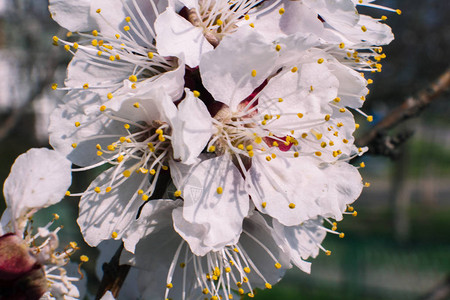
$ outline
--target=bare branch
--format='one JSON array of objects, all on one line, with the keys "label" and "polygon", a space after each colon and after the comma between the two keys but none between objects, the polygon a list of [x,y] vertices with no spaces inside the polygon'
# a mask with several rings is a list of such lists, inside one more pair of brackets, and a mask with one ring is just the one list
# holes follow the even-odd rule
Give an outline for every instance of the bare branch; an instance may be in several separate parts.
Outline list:
[{"label": "bare branch", "polygon": [[355,143],[359,146],[369,146],[370,153],[392,156],[395,152],[396,146],[402,143],[411,133],[406,133],[393,138],[387,136],[387,131],[393,128],[402,122],[416,116],[422,112],[429,104],[443,93],[447,91],[450,86],[450,69],[448,69],[429,87],[421,91],[415,96],[407,98],[403,103],[387,115],[383,120],[378,123],[367,133],[358,138]]}]

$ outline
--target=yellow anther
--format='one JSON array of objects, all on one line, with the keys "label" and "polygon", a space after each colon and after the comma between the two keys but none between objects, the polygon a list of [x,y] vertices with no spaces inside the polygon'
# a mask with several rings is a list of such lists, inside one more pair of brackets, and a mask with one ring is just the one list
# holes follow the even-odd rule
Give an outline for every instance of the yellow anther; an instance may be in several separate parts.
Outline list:
[{"label": "yellow anther", "polygon": [[344,113],[346,111],[345,108],[341,108],[340,107],[339,112]]},{"label": "yellow anther", "polygon": [[149,59],[153,59],[154,55],[154,53],[150,52],[149,53],[148,51],[147,56]]},{"label": "yellow anther", "polygon": [[149,198],[149,196],[145,194],[142,195],[142,200],[145,201],[147,201]]},{"label": "yellow anther", "polygon": [[338,103],[342,100],[338,97],[336,97],[333,101],[337,103]]},{"label": "yellow anther", "polygon": [[321,145],[322,148],[324,148],[328,145],[327,144],[326,142],[322,142]]},{"label": "yellow anther", "polygon": [[96,149],[101,150],[101,146],[102,145],[98,144],[96,145]]},{"label": "yellow anther", "polygon": [[323,58],[319,58],[317,62],[320,64],[321,64],[325,61],[324,60]]},{"label": "yellow anther", "polygon": [[131,175],[131,171],[130,170],[126,170],[122,173],[124,177],[129,177]]},{"label": "yellow anther", "polygon": [[117,160],[119,163],[123,161],[124,157],[125,156],[121,155],[117,157]]},{"label": "yellow anther", "polygon": [[262,138],[258,136],[256,136],[255,139],[255,143],[259,144],[260,143],[262,142]]},{"label": "yellow anther", "polygon": [[244,145],[243,144],[239,144],[237,148],[241,150],[245,149],[244,148]]},{"label": "yellow anther", "polygon": [[206,288],[205,287],[202,291],[202,293],[206,295],[207,294],[209,294],[209,290]]},{"label": "yellow anther", "polygon": [[88,262],[89,260],[88,256],[84,255],[81,255],[80,258],[81,261],[84,262]]},{"label": "yellow anther", "polygon": [[279,11],[280,16],[281,15],[284,14],[285,10],[284,8],[280,8]]},{"label": "yellow anther", "polygon": [[94,39],[91,41],[91,45],[95,47],[98,46],[98,40]]},{"label": "yellow anther", "polygon": [[279,269],[283,266],[279,263],[275,263],[275,265],[274,265],[276,269]]},{"label": "yellow anther", "polygon": [[222,187],[218,187],[216,190],[217,194],[222,194],[223,192],[223,188]]},{"label": "yellow anther", "polygon": [[249,151],[253,150],[253,146],[251,145],[247,145],[246,148],[247,151]]},{"label": "yellow anther", "polygon": [[315,155],[320,157],[322,154],[320,151],[317,151],[314,153]]},{"label": "yellow anther", "polygon": [[346,235],[342,232],[340,233],[339,234],[339,238],[344,238],[345,236]]},{"label": "yellow anther", "polygon": [[363,185],[366,187],[370,187],[371,184],[368,182],[367,182]]},{"label": "yellow anther", "polygon": [[102,156],[103,154],[103,152],[101,151],[97,151],[96,155],[97,153],[97,156]]},{"label": "yellow anther", "polygon": [[223,21],[219,19],[217,19],[216,24],[220,26],[223,24]]},{"label": "yellow anther", "polygon": [[194,90],[193,93],[194,97],[198,98],[200,96],[200,92],[199,92],[196,90]]},{"label": "yellow anther", "polygon": [[119,39],[120,38],[120,34],[115,34],[116,39]]},{"label": "yellow anther", "polygon": [[136,102],[132,105],[136,108],[139,108],[140,106],[141,105],[137,102]]},{"label": "yellow anther", "polygon": [[325,253],[328,257],[329,256],[331,255],[331,251],[330,250],[326,250]]},{"label": "yellow anther", "polygon": [[249,293],[246,295],[250,298],[254,298],[255,295],[253,293]]},{"label": "yellow anther", "polygon": [[232,250],[237,253],[239,253],[239,249],[235,248]]},{"label": "yellow anther", "polygon": [[187,265],[186,264],[182,262],[182,263],[179,264],[180,267],[183,268]]},{"label": "yellow anther", "polygon": [[293,154],[295,158],[299,157],[299,152],[294,152],[294,154]]},{"label": "yellow anther", "polygon": [[348,140],[346,139],[341,140],[344,142],[342,143],[346,143],[344,144],[348,143]]},{"label": "yellow anther", "polygon": [[289,206],[290,209],[294,209],[296,206],[294,203],[290,203]]},{"label": "yellow anther", "polygon": [[71,144],[72,148],[76,148],[77,147],[77,143],[73,143]]},{"label": "yellow anther", "polygon": [[304,115],[301,113],[297,113],[298,118],[302,118]]},{"label": "yellow anther", "polygon": [[137,77],[135,75],[131,75],[130,77],[129,75],[129,81],[133,82],[137,82]]},{"label": "yellow anther", "polygon": [[169,167],[165,165],[164,165],[160,168],[163,168],[161,169],[166,171],[169,170]]},{"label": "yellow anther", "polygon": [[76,242],[72,241],[73,242],[69,242],[70,247],[74,249],[78,248],[78,244]]},{"label": "yellow anther", "polygon": [[72,46],[74,49],[78,49],[79,45],[79,44],[75,42],[75,44],[74,42]]},{"label": "yellow anther", "polygon": [[357,211],[354,211],[352,214],[352,216],[356,217],[357,215]]},{"label": "yellow anther", "polygon": [[98,31],[97,30],[93,30],[92,33],[93,36],[98,36]]},{"label": "yellow anther", "polygon": [[58,220],[60,217],[58,214],[54,213],[52,214],[53,216],[53,220]]},{"label": "yellow anther", "polygon": [[278,102],[283,102],[284,100],[282,98],[278,98]]},{"label": "yellow anther", "polygon": [[216,276],[220,276],[221,273],[219,268],[217,267],[215,267],[213,271],[213,274]]},{"label": "yellow anther", "polygon": [[101,105],[103,106],[100,106],[99,110],[102,112],[106,110],[106,106],[105,105]]},{"label": "yellow anther", "polygon": [[292,73],[294,73],[298,71],[298,68],[297,67],[293,67],[291,70]]},{"label": "yellow anther", "polygon": [[244,14],[244,19],[247,20],[251,19],[250,18],[250,17],[247,13],[245,16]]},{"label": "yellow anther", "polygon": [[116,56],[110,55],[109,58],[110,61],[115,61],[116,58],[114,57]]},{"label": "yellow anther", "polygon": [[178,198],[179,197],[181,196],[181,192],[182,191],[178,190],[174,192],[174,197]]},{"label": "yellow anther", "polygon": [[131,19],[128,15],[125,19],[126,22],[130,22],[131,20]]},{"label": "yellow anther", "polygon": [[280,51],[281,49],[281,47],[278,43],[275,47],[276,52],[277,51]]},{"label": "yellow anther", "polygon": [[250,23],[249,26],[253,28],[254,28],[254,23]]},{"label": "yellow anther", "polygon": [[275,140],[272,145],[275,147],[278,147],[279,145]]},{"label": "yellow anther", "polygon": [[65,196],[70,196],[71,195],[70,191],[66,191],[65,194]]},{"label": "yellow anther", "polygon": [[331,117],[328,113],[325,117],[325,121],[329,121]]},{"label": "yellow anther", "polygon": [[365,163],[363,162],[361,162],[360,165],[361,168],[365,168]]},{"label": "yellow anther", "polygon": [[244,269],[243,269],[246,274],[247,272],[247,274],[251,272],[251,269],[248,267],[244,267]]},{"label": "yellow anther", "polygon": [[95,187],[94,190],[96,193],[100,193],[101,191],[100,187]]},{"label": "yellow anther", "polygon": [[98,56],[101,56],[103,52],[99,50],[97,53]]},{"label": "yellow anther", "polygon": [[243,289],[241,288],[239,288],[238,291],[239,294],[242,295],[245,293]]},{"label": "yellow anther", "polygon": [[367,82],[368,84],[372,84],[373,82],[373,80],[372,79],[368,79]]},{"label": "yellow anther", "polygon": [[362,27],[361,25],[361,29],[364,33],[365,32],[367,31],[367,27],[363,25]]},{"label": "yellow anther", "polygon": [[86,82],[83,86],[83,89],[88,89],[89,88],[89,84],[87,83]]},{"label": "yellow anther", "polygon": [[261,203],[262,208],[265,208],[267,204],[266,202],[262,202],[262,205]]},{"label": "yellow anther", "polygon": [[248,153],[249,157],[253,157],[254,156],[254,152],[252,151],[248,151]]},{"label": "yellow anther", "polygon": [[340,43],[339,46],[340,49],[342,49],[346,46],[345,45],[344,43]]},{"label": "yellow anther", "polygon": [[119,54],[116,54],[115,57],[118,61],[119,60],[121,59]]},{"label": "yellow anther", "polygon": [[215,152],[216,148],[216,147],[212,145],[213,146],[211,146],[208,148],[208,152]]},{"label": "yellow anther", "polygon": [[108,93],[107,96],[108,100],[111,100],[113,98],[113,94],[112,93]]},{"label": "yellow anther", "polygon": [[156,170],[152,169],[148,172],[152,175],[155,175],[156,174]]},{"label": "yellow anther", "polygon": [[130,26],[127,25],[123,27],[124,31],[129,31],[130,30]]},{"label": "yellow anther", "polygon": [[57,45],[57,44],[59,40],[60,39],[56,36],[53,36],[52,39],[53,43]]},{"label": "yellow anther", "polygon": [[166,287],[169,289],[173,287],[173,284],[172,283],[168,283],[167,285],[166,283]]},{"label": "yellow anther", "polygon": [[51,85],[52,90],[56,90],[58,86],[58,84],[54,83]]},{"label": "yellow anther", "polygon": [[114,240],[115,239],[118,237],[118,233],[114,231],[115,232],[112,232],[111,236]]},{"label": "yellow anther", "polygon": [[106,187],[105,192],[108,193],[112,190],[112,187]]},{"label": "yellow anther", "polygon": [[68,51],[70,50],[70,45],[65,45],[64,48],[67,52]]},{"label": "yellow anther", "polygon": [[368,122],[372,122],[373,120],[373,116],[368,116],[367,119]]},{"label": "yellow anther", "polygon": [[130,125],[128,124],[124,124],[124,128],[126,129],[129,129],[130,127]]},{"label": "yellow anther", "polygon": [[101,9],[100,8],[96,10],[96,13],[101,13]]},{"label": "yellow anther", "polygon": [[403,14],[401,13],[403,12],[399,9],[396,9],[396,13],[399,15]]},{"label": "yellow anther", "polygon": [[109,151],[114,151],[116,148],[116,146],[111,144],[112,145],[108,145],[107,148]]},{"label": "yellow anther", "polygon": [[254,77],[257,75],[257,71],[256,70],[252,70],[251,72],[251,76]]}]

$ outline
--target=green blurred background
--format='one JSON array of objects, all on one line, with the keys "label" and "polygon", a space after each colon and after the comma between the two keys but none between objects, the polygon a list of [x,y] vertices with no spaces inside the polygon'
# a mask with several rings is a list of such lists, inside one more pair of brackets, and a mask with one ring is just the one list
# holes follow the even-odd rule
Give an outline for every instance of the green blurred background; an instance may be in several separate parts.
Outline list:
[{"label": "green blurred background", "polygon": [[[450,299],[446,298],[432,298],[431,294],[441,290],[446,281],[449,290],[450,261],[450,105],[447,91],[418,117],[403,123],[390,133],[394,134],[412,129],[415,133],[401,148],[400,154],[394,159],[367,155],[362,158],[366,165],[361,171],[365,181],[372,183],[356,203],[357,217],[347,216],[337,227],[345,233],[344,239],[329,235],[323,245],[333,253],[328,257],[322,253],[313,262],[311,276],[293,269],[272,290],[258,291],[257,299]],[[51,83],[56,82],[62,85],[70,55],[61,48],[52,47],[51,40],[52,35],[64,36],[66,32],[50,19],[46,0],[0,0],[0,182],[4,181],[15,158],[32,147],[48,147],[46,131],[48,115],[64,94],[50,90]],[[371,75],[374,81],[364,110],[375,116],[375,123],[408,97],[425,88],[449,67],[450,31],[450,0],[411,0],[381,1],[377,4],[403,9],[402,16],[370,9],[359,9],[374,16],[386,15],[396,37],[392,44],[383,48],[387,56],[383,64],[383,72]],[[98,283],[94,271],[94,262],[98,252],[83,243],[75,221],[77,213],[77,199],[70,198],[35,217],[35,222],[46,223],[53,211],[61,215],[60,224],[64,224],[62,246],[75,239],[82,248],[74,258],[75,262],[82,253],[90,256],[92,261],[84,266],[89,276],[89,289],[93,294]],[[87,174],[74,176],[72,191],[81,191],[87,184]],[[364,134],[372,126],[361,121],[362,127],[357,134]],[[4,209],[3,197],[0,204],[0,212]]]}]

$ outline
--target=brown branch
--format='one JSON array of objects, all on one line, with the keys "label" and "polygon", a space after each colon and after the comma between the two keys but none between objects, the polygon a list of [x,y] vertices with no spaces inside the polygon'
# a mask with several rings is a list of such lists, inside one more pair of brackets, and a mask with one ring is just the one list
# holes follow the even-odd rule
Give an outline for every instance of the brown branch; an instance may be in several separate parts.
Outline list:
[{"label": "brown branch", "polygon": [[[386,137],[386,132],[406,120],[416,116],[422,112],[429,104],[443,93],[447,91],[450,86],[450,69],[448,69],[429,87],[421,91],[415,96],[407,98],[403,103],[391,112],[381,121],[377,124],[367,133],[358,138],[355,143],[359,146],[369,146],[369,148],[376,146],[381,141],[385,144],[386,148],[391,148],[396,146],[396,143],[392,143],[392,138]],[[379,151],[375,151],[375,154],[384,154]]]},{"label": "brown branch", "polygon": [[129,265],[119,265],[121,252],[122,252],[123,248],[123,243],[118,249],[115,254],[111,259],[110,263],[104,263],[102,267],[103,271],[103,277],[97,292],[96,299],[97,300],[101,299],[104,294],[109,290],[113,294],[114,298],[117,298],[123,283],[127,277],[130,267]]}]

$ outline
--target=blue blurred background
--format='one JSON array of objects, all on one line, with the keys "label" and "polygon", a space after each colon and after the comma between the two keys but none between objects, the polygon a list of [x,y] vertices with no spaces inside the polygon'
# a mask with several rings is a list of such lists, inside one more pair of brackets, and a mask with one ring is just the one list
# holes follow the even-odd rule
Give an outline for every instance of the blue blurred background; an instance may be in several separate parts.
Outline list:
[{"label": "blue blurred background", "polygon": [[[450,299],[449,294],[443,298],[431,298],[433,294],[450,284],[450,111],[448,91],[438,98],[418,117],[404,122],[389,134],[394,134],[411,129],[415,133],[401,148],[400,154],[395,159],[367,155],[362,158],[367,167],[361,170],[364,180],[371,183],[356,203],[357,217],[347,216],[337,227],[346,233],[344,240],[334,236],[326,237],[324,246],[333,252],[329,257],[322,254],[313,261],[312,274],[308,275],[292,269],[283,280],[271,290],[258,292],[257,299]],[[51,83],[56,82],[62,85],[70,55],[61,48],[53,47],[51,40],[52,35],[63,36],[67,33],[49,18],[46,0],[0,0],[0,182],[4,181],[15,158],[32,147],[48,147],[48,137],[46,132],[49,114],[64,94],[50,90]],[[402,16],[372,9],[359,9],[374,16],[386,15],[396,37],[392,44],[384,48],[387,57],[383,62],[383,72],[370,75],[374,82],[364,110],[375,116],[375,123],[407,98],[427,86],[449,68],[450,30],[450,0],[411,0],[383,1],[376,3],[403,10]],[[91,263],[84,265],[89,276],[90,290],[94,295],[97,284],[94,262],[98,252],[83,243],[75,221],[77,213],[77,199],[70,198],[35,217],[35,222],[46,223],[53,211],[61,215],[60,224],[64,224],[62,246],[75,239],[83,248],[74,257],[75,262],[82,253],[91,257]],[[86,174],[75,176],[72,190],[83,190],[88,182]],[[366,123],[356,134],[364,134],[372,126]],[[3,197],[0,203],[0,212],[4,209]]]}]

